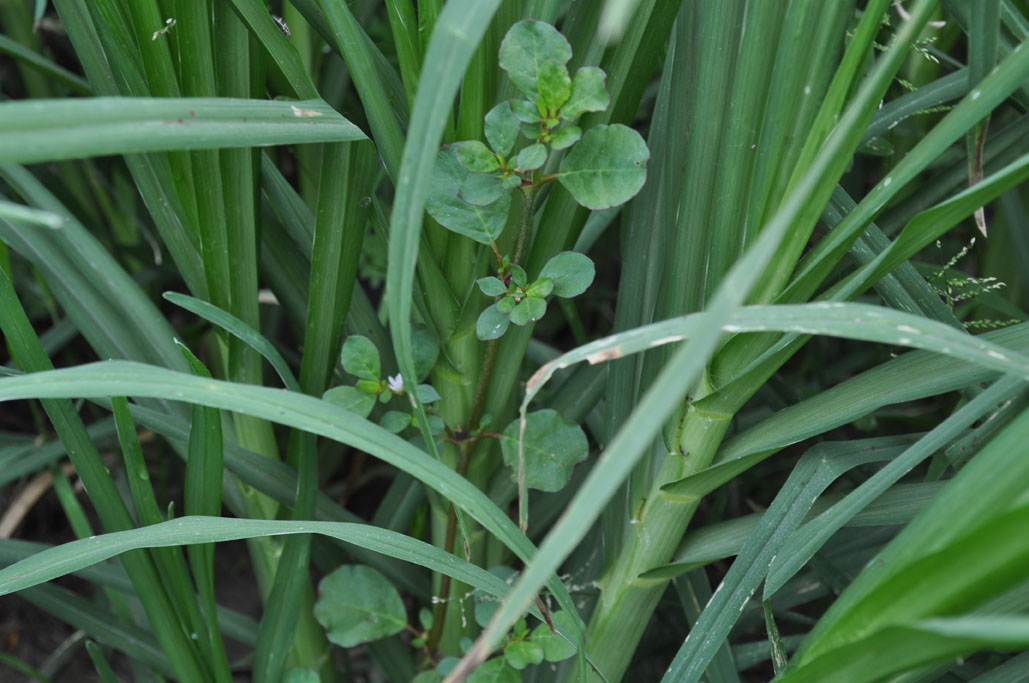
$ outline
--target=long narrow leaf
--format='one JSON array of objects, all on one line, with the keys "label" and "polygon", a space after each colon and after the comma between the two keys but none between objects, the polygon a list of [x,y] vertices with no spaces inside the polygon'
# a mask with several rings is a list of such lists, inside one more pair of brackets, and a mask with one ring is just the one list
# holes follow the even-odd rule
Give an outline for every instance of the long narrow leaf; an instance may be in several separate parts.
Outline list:
[{"label": "long narrow leaf", "polygon": [[31,100],[4,103],[0,110],[0,163],[24,163],[163,150],[202,149],[321,142],[340,142],[364,139],[363,133],[320,99],[293,102],[215,98],[150,99],[105,97],[73,100]]}]

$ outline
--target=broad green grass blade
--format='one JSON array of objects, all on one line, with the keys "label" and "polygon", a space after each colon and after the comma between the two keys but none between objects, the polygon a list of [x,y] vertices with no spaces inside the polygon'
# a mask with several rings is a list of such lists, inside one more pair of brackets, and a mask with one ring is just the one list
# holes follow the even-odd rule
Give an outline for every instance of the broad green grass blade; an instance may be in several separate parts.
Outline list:
[{"label": "broad green grass blade", "polygon": [[[689,26],[698,45],[686,48],[711,57],[700,60],[691,76],[691,85],[698,93],[697,103],[689,109],[688,129],[692,143],[686,147],[685,169],[715,168],[723,150],[722,137],[731,133],[723,122],[728,118],[733,90],[724,86],[733,80],[746,2],[739,0],[702,0],[685,6],[677,20]],[[734,259],[735,253],[722,255],[725,246],[714,247],[708,238],[719,174],[707,173],[698,175],[683,186],[677,225],[671,233],[668,247],[666,272],[671,264],[677,264],[679,276],[678,286],[670,286],[662,302],[665,317],[690,313],[703,307],[709,258],[713,256],[718,263],[718,272],[711,275],[719,281]],[[735,252],[743,241],[729,237]]]},{"label": "broad green grass blade", "polygon": [[165,676],[175,676],[175,670],[150,631],[131,621],[121,618],[98,606],[93,602],[68,589],[53,585],[40,585],[22,592],[19,596],[60,619],[74,628],[81,629],[92,638],[123,652]]},{"label": "broad green grass blade", "polygon": [[[438,548],[404,534],[368,525],[335,522],[233,519],[218,517],[190,516],[164,522],[144,528],[113,533],[71,542],[40,551],[0,570],[0,596],[35,586],[135,549],[175,547],[203,543],[214,543],[263,536],[320,534],[446,574],[497,597],[504,597],[511,587],[499,577]],[[535,608],[531,612],[542,618]]]},{"label": "broad green grass blade", "polygon": [[540,368],[528,382],[522,405],[522,413],[542,387],[556,371],[582,361],[593,363],[608,361],[659,346],[691,339],[718,317],[726,319],[719,329],[729,333],[772,331],[818,334],[885,343],[929,350],[1003,372],[1014,373],[1029,380],[1029,355],[1010,350],[979,337],[973,337],[952,327],[914,315],[868,304],[833,302],[817,302],[810,304],[742,307],[729,316],[717,316],[714,312],[700,313],[668,320],[609,336],[564,354]]},{"label": "broad green grass blade", "polygon": [[690,632],[664,676],[663,680],[683,683],[699,681],[727,637],[746,603],[758,588],[772,562],[800,524],[814,502],[835,480],[856,466],[889,459],[901,452],[897,447],[886,447],[877,439],[875,445],[863,439],[851,444],[825,443],[810,449],[796,465],[752,535],[748,539],[714,595],[704,608],[699,618],[691,626]]},{"label": "broad green grass blade", "polygon": [[172,343],[173,330],[141,288],[93,234],[89,232],[43,184],[23,167],[6,165],[0,169],[3,178],[34,206],[62,217],[61,230],[30,228],[11,223],[1,227],[5,241],[16,235],[18,248],[24,247],[23,255],[39,267],[57,295],[66,311],[100,356],[117,357],[112,349],[122,349],[123,357],[162,364],[175,369],[185,369],[185,363]]},{"label": "broad green grass blade", "polygon": [[[255,453],[226,440],[223,455],[225,468],[243,482],[282,505],[292,505],[295,500],[297,484],[297,471],[287,464]],[[410,567],[354,546],[351,550],[351,555],[362,563],[375,567],[396,584],[420,599],[428,600],[430,592],[427,579],[423,574],[412,571]],[[191,437],[191,425],[184,420],[138,406],[131,405],[133,416],[137,423],[163,436],[173,444],[187,443]],[[361,521],[359,517],[345,510],[323,493],[319,493],[316,511],[317,519],[354,523]]]},{"label": "broad green grass blade", "polygon": [[[997,564],[996,571],[1015,569],[1029,561],[1029,552],[1017,553],[1017,548],[1027,536],[1023,532],[1029,508],[1023,507],[1006,513],[1024,492],[1025,477],[1029,476],[1029,463],[1022,455],[1021,445],[1029,434],[1029,411],[1026,411],[988,444],[948,484],[944,491],[878,555],[877,561],[862,572],[825,614],[813,630],[790,665],[795,668],[812,661],[844,643],[866,636],[897,619],[899,610],[902,617],[909,620],[941,614],[941,609],[965,609],[984,598],[971,587],[993,570],[987,564],[1006,554],[1011,560]],[[892,582],[913,567],[948,549],[957,554],[980,542],[985,545],[976,549],[971,564],[938,564],[933,574],[934,589],[911,592],[906,599],[870,599],[875,595],[884,596]],[[857,618],[869,608],[882,612],[879,616]],[[1009,537],[999,536],[1004,525],[1012,525]],[[1017,579],[1024,580],[1026,570],[1023,566]],[[948,571],[955,566],[962,566],[962,572]],[[986,591],[991,591],[991,581],[985,581]],[[971,582],[966,586],[957,586],[962,581]],[[1019,522],[1023,525],[1020,531],[1015,528]]]},{"label": "broad green grass blade", "polygon": [[[185,479],[184,506],[186,515],[216,515],[221,513],[224,478],[224,446],[220,413],[214,409],[194,404],[190,424]],[[217,607],[215,593],[214,545],[188,545],[186,551],[206,620],[209,657],[217,675],[224,677],[228,667],[221,631],[217,622]],[[210,378],[209,370],[183,345],[183,351],[190,363],[193,373],[198,376]]]},{"label": "broad green grass blade", "polygon": [[99,97],[74,100],[30,100],[4,103],[0,108],[0,163],[28,163],[94,156],[168,150],[201,149],[323,142],[341,142],[365,139],[361,131],[321,100],[286,101],[238,100],[227,98],[162,98],[156,99]]},{"label": "broad green grass blade", "polygon": [[[691,624],[695,624],[700,613],[712,598],[712,592],[706,576],[703,571],[695,571],[679,578],[674,582],[683,610]],[[707,680],[711,683],[739,683],[740,679],[732,651],[729,646],[728,642],[724,642],[717,652],[706,670]]]},{"label": "broad green grass blade", "polygon": [[[720,449],[713,465],[676,482],[667,484],[663,489],[670,495],[690,497],[704,495],[765,459],[784,447],[854,421],[884,406],[918,399],[960,389],[995,378],[997,373],[984,367],[926,352],[914,352],[890,361],[850,379],[809,399],[783,409],[745,432],[728,440]],[[1020,349],[1029,344],[1029,326],[1019,325],[982,336],[1003,348]]]},{"label": "broad green grass blade", "polygon": [[[105,528],[119,530],[132,528],[134,524],[97,450],[70,401],[66,400],[46,400],[43,405],[77,472],[84,485]],[[123,561],[158,639],[173,665],[176,674],[185,679],[202,677],[202,668],[194,648],[183,632],[156,568],[151,559],[143,553],[129,553]],[[44,353],[6,273],[0,269],[0,325],[14,356],[25,369],[31,371],[44,371],[54,367]]]},{"label": "broad green grass blade", "polygon": [[838,649],[814,661],[811,665],[791,671],[778,680],[790,683],[816,683],[840,674],[847,682],[862,683],[881,680],[885,677],[928,664],[957,660],[981,650],[1017,651],[1029,647],[1029,620],[1022,616],[972,616],[931,619],[888,626],[862,641]]},{"label": "broad green grass blade", "polygon": [[264,4],[258,0],[231,0],[233,9],[266,50],[286,78],[298,98],[302,100],[311,100],[320,98],[318,91],[309,74],[297,49],[281,30]]},{"label": "broad green grass blade", "polygon": [[[672,563],[643,574],[647,578],[673,577],[697,568],[737,554],[761,521],[763,513],[753,514],[706,526],[686,534]],[[905,524],[915,517],[940,491],[945,482],[923,482],[914,484],[899,484],[892,487],[851,519],[847,527],[869,527]],[[826,510],[843,498],[838,494],[827,494],[817,500],[805,518],[805,522]],[[899,443],[912,443],[911,437],[895,438]]]},{"label": "broad green grass blade", "polygon": [[332,32],[332,38],[329,42],[336,45],[344,58],[365,111],[374,140],[387,172],[397,186],[402,187],[399,176],[404,139],[403,126],[395,113],[384,81],[377,71],[373,45],[356,20],[345,0],[318,0]]},{"label": "broad green grass blade", "polygon": [[[363,204],[373,180],[376,161],[371,142],[347,145],[328,145],[324,147],[314,236],[303,359],[301,364],[300,387],[307,394],[318,396],[324,392],[337,361],[343,323],[353,291],[365,229],[367,211]],[[303,535],[287,539],[280,558],[272,591],[267,601],[255,655],[255,681],[275,681],[282,677],[291,642],[314,641],[317,636],[295,632],[307,588],[306,571],[309,562],[310,536]],[[296,433],[291,435],[288,460],[298,470],[298,490],[291,516],[293,520],[309,519],[314,516],[318,487],[318,457],[314,435]]]},{"label": "broad green grass blade", "polygon": [[959,138],[976,122],[1003,102],[1029,75],[1029,50],[1018,48],[921,139],[917,146],[883,178],[841,225],[836,228],[803,259],[792,282],[777,299],[782,302],[794,302],[808,298],[846,251],[855,236],[882,208],[893,197],[932,160]]},{"label": "broad green grass blade", "polygon": [[983,418],[1000,404],[1012,399],[1026,390],[1026,383],[1010,376],[997,381],[987,390],[963,406],[902,454],[866,480],[837,504],[806,525],[802,531],[789,541],[777,561],[771,563],[765,589],[765,599],[769,598],[809,561],[814,554],[830,537],[867,505],[887,490],[920,463],[955,439],[976,421]]},{"label": "broad green grass blade", "polygon": [[[275,389],[198,378],[157,367],[122,361],[105,361],[63,370],[35,373],[0,379],[0,399],[67,397],[104,397],[112,395],[147,396],[159,395],[251,415],[330,438],[363,450],[413,475],[464,509],[527,562],[533,555],[532,546],[508,517],[481,492],[452,470],[395,435],[342,409],[315,398]],[[555,592],[560,594],[559,583],[554,581]]]},{"label": "broad green grass blade", "polygon": [[[450,2],[436,23],[436,36],[425,56],[423,71],[439,77],[432,81],[422,80],[415,99],[411,121],[400,167],[400,179],[391,222],[386,292],[386,301],[392,322],[391,333],[394,350],[406,386],[416,385],[411,327],[412,293],[426,199],[433,168],[448,116],[464,72],[498,5],[500,0]],[[415,396],[414,404],[420,425],[427,424],[423,408]],[[427,437],[426,444],[432,444],[432,437]]]}]

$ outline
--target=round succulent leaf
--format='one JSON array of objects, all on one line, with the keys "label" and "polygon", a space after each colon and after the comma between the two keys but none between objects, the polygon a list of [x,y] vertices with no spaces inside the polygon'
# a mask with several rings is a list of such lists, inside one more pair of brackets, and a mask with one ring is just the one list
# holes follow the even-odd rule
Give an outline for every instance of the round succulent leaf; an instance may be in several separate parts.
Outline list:
[{"label": "round succulent leaf", "polygon": [[474,616],[476,622],[480,627],[485,628],[488,624],[499,607],[499,602],[494,596],[490,596],[484,599],[480,600],[475,603]]},{"label": "round succulent leaf", "polygon": [[466,679],[467,683],[521,683],[522,677],[515,669],[511,668],[503,657],[497,657],[487,661],[476,668]]},{"label": "round succulent leaf", "polygon": [[521,128],[522,135],[529,140],[539,140],[544,129],[538,124],[526,124]]},{"label": "round succulent leaf", "polygon": [[583,254],[571,251],[566,251],[558,254],[551,258],[540,272],[540,277],[552,280],[553,284],[553,293],[558,296],[567,298],[579,295],[589,287],[595,277],[595,266],[591,259]]},{"label": "round succulent leaf", "polygon": [[411,415],[400,411],[389,411],[384,415],[380,421],[380,426],[392,433],[396,434],[407,428],[411,423]]},{"label": "round succulent leaf", "polygon": [[475,206],[460,198],[460,189],[472,173],[458,161],[454,145],[443,147],[438,154],[426,203],[426,209],[434,219],[447,229],[470,238],[479,243],[489,245],[498,239],[506,223],[510,207],[510,194],[502,194],[498,200],[487,206]]},{"label": "round succulent leaf", "polygon": [[[544,409],[527,415],[523,448],[525,469],[525,482],[528,487],[551,492],[559,490],[567,483],[575,465],[587,458],[588,444],[584,431],[578,425],[552,409]],[[518,481],[518,457],[519,419],[514,419],[504,431],[501,441],[503,460],[511,470],[513,480]]]},{"label": "round succulent leaf", "polygon": [[367,337],[356,335],[347,337],[341,351],[341,360],[344,370],[360,379],[367,380],[379,380],[381,373],[380,358],[377,350],[372,342]]},{"label": "round succulent leaf", "polygon": [[498,309],[497,304],[493,304],[485,309],[479,316],[476,323],[476,335],[479,340],[492,340],[500,337],[505,333],[509,326],[510,320],[509,314],[502,312]]},{"label": "round succulent leaf", "polygon": [[[442,675],[435,670],[430,670],[419,673],[415,678],[411,680],[411,683],[440,683],[444,680]],[[452,659],[458,660],[456,657]]]},{"label": "round succulent leaf", "polygon": [[[532,631],[531,640],[542,647],[546,661],[553,662],[561,661],[570,657],[576,653],[576,646],[561,636],[553,633],[546,624],[541,624]],[[573,633],[577,630],[574,620],[566,611],[552,613],[552,620],[557,628],[566,633]]]},{"label": "round succulent leaf", "polygon": [[517,175],[511,175],[503,176],[501,180],[503,187],[509,190],[519,186],[522,182],[521,178]]},{"label": "round succulent leaf", "polygon": [[516,165],[519,170],[523,171],[534,170],[541,167],[547,159],[547,150],[545,145],[537,143],[523,148],[519,153],[516,160]]},{"label": "round succulent leaf", "polygon": [[393,635],[405,629],[407,621],[405,606],[397,589],[378,571],[364,565],[343,565],[325,577],[319,585],[319,597],[314,608],[314,616],[324,628],[330,641],[343,647],[350,647]]},{"label": "round succulent leaf", "polygon": [[439,345],[436,335],[426,325],[414,325],[412,331],[412,348],[416,378],[419,382],[427,378],[435,366],[439,355]]},{"label": "round succulent leaf", "polygon": [[517,138],[521,122],[514,112],[510,101],[505,101],[498,104],[489,111],[484,118],[484,130],[487,141],[494,152],[505,157],[509,154]]},{"label": "round succulent leaf", "polygon": [[606,73],[597,67],[582,67],[576,73],[571,84],[570,96],[560,110],[559,115],[567,121],[573,121],[586,112],[606,111],[610,103],[610,96],[605,87]]},{"label": "round succulent leaf", "polygon": [[496,155],[483,143],[477,140],[457,143],[457,156],[460,163],[465,167],[475,173],[489,173],[498,169],[500,165]]},{"label": "round succulent leaf", "polygon": [[434,620],[433,612],[427,608],[424,607],[419,610],[419,622],[425,631],[429,631],[432,627]]},{"label": "round succulent leaf", "polygon": [[578,126],[572,125],[558,130],[551,133],[550,142],[552,149],[558,150],[565,149],[576,143],[582,137],[582,131]]},{"label": "round succulent leaf", "polygon": [[523,100],[514,100],[509,103],[513,113],[520,122],[528,124],[538,124],[541,118],[536,105],[533,101]]},{"label": "round succulent leaf", "polygon": [[507,296],[504,298],[499,300],[495,304],[500,312],[505,313],[509,313],[515,306],[518,302],[516,301],[514,296]]},{"label": "round succulent leaf", "polygon": [[378,394],[378,399],[380,403],[385,404],[391,400],[393,396],[393,392],[387,389]]},{"label": "round succulent leaf", "polygon": [[363,418],[367,417],[375,406],[377,395],[363,392],[352,386],[339,386],[328,390],[323,395],[323,400],[340,407]]},{"label": "round succulent leaf", "polygon": [[542,662],[544,658],[544,651],[541,645],[530,640],[519,640],[508,643],[504,650],[504,656],[510,666],[520,671],[530,664],[538,664]]},{"label": "round succulent leaf", "polygon": [[545,298],[547,296],[554,290],[554,281],[548,277],[541,277],[526,288],[526,293],[531,297]]},{"label": "round succulent leaf", "polygon": [[500,296],[506,294],[508,290],[503,281],[498,278],[491,276],[479,278],[476,282],[480,290],[487,296]]},{"label": "round succulent leaf", "polygon": [[558,176],[559,180],[579,204],[592,210],[605,209],[623,204],[637,194],[646,181],[646,162],[649,158],[649,151],[641,136],[635,130],[619,124],[595,126],[585,133],[580,140],[563,158]]},{"label": "round succulent leaf", "polygon": [[[437,415],[427,415],[427,421],[430,434],[435,436],[441,434],[445,431],[446,427],[445,423],[442,418]],[[415,418],[411,422],[416,423]]]},{"label": "round succulent leaf", "polygon": [[507,190],[502,180],[489,173],[478,173],[470,176],[462,186],[459,194],[462,199],[470,204],[477,206],[487,206],[498,200]]},{"label": "round succulent leaf", "polygon": [[539,96],[549,112],[556,111],[569,100],[571,93],[571,79],[565,64],[554,60],[548,60],[541,65],[539,70],[538,81]]},{"label": "round succulent leaf", "polygon": [[441,397],[435,388],[427,384],[422,384],[417,386],[416,390],[416,394],[421,403],[428,404],[441,400]]},{"label": "round succulent leaf", "polygon": [[460,661],[459,657],[449,656],[440,660],[440,661],[436,666],[434,671],[441,675],[445,676],[452,672],[456,668]]},{"label": "round succulent leaf", "polygon": [[525,270],[520,266],[516,264],[510,265],[510,274],[513,282],[520,287],[525,287],[527,284],[527,275]]},{"label": "round succulent leaf", "polygon": [[549,60],[555,60],[564,65],[571,59],[572,51],[570,44],[553,26],[544,22],[528,19],[516,23],[509,29],[502,42],[499,53],[499,65],[507,72],[510,79],[521,92],[531,99],[538,93],[537,84],[540,65]]},{"label": "round succulent leaf", "polygon": [[527,296],[512,309],[509,315],[511,323],[519,326],[523,326],[531,322],[535,322],[545,315],[547,306],[544,299],[532,296]]}]

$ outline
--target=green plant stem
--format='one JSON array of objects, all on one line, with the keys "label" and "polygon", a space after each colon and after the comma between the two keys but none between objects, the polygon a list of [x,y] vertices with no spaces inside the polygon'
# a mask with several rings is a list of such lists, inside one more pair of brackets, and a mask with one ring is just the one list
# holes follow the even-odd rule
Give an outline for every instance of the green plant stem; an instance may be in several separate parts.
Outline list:
[{"label": "green plant stem", "polygon": [[[433,624],[426,638],[425,650],[431,655],[436,648],[442,634],[445,622],[447,604],[451,586],[451,576],[443,574],[440,581],[439,600],[434,607]],[[456,538],[457,516],[456,509],[452,503],[449,508],[444,546],[444,550],[449,554],[453,554]],[[464,476],[469,462],[469,448],[472,442],[461,443],[459,462],[457,468],[458,474]]]},{"label": "green plant stem", "polygon": [[[488,342],[473,401],[466,425],[468,431],[477,428],[485,400],[486,393],[496,360],[499,340],[495,339]],[[433,625],[426,639],[426,649],[430,654],[434,651],[442,634],[445,621],[447,600],[451,585],[450,577],[444,574],[441,578],[439,591],[440,601],[434,607]],[[530,188],[524,191],[523,209],[517,241],[512,263],[517,264],[525,254],[532,222],[535,190]],[[455,507],[450,504],[448,512],[444,549],[448,553],[453,554],[456,537],[457,516]],[[466,441],[460,445],[460,455],[456,471],[463,477],[466,473],[470,459],[469,449],[476,441]]]},{"label": "green plant stem", "polygon": [[512,264],[519,264],[524,256],[526,251],[529,235],[531,230],[534,212],[536,189],[534,186],[523,189],[524,200],[521,220],[514,253],[512,260]]},{"label": "green plant stem", "polygon": [[477,428],[480,419],[486,393],[496,360],[499,343],[499,339],[493,339],[488,343],[477,385],[472,407],[467,424],[467,429],[470,431]]},{"label": "green plant stem", "polygon": [[[699,499],[674,497],[661,491],[662,485],[701,470],[711,463],[732,418],[731,414],[704,413],[690,408],[679,431],[681,437],[677,446],[679,452],[668,453],[642,506],[625,538],[625,544],[616,562],[599,582],[602,590],[587,633],[587,648],[598,667],[610,681],[621,680],[653,611],[667,586],[667,579],[644,580],[639,577],[648,570],[668,562],[674,553],[682,532],[697,509]],[[588,680],[600,681],[595,672]]]}]

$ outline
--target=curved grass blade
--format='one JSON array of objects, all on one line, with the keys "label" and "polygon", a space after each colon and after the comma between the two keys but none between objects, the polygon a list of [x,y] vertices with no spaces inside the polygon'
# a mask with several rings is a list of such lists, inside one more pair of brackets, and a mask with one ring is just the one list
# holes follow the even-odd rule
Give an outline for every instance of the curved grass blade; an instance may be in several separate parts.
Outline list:
[{"label": "curved grass blade", "polygon": [[[230,441],[225,441],[223,448],[223,461],[226,469],[241,481],[283,505],[294,504],[297,485],[297,471],[285,463],[250,451]],[[409,566],[354,546],[350,553],[358,562],[375,567],[399,587],[422,600],[428,600],[430,596],[429,582],[423,573],[414,571]],[[174,445],[186,444],[189,440],[191,426],[186,420],[135,405],[129,405],[135,421],[167,439]],[[318,494],[316,518],[320,520],[357,523],[363,520],[341,507],[322,492]],[[207,514],[188,510],[186,514]],[[176,452],[185,453],[184,449],[180,447]]]},{"label": "curved grass blade", "polygon": [[721,584],[696,621],[665,674],[663,680],[685,683],[699,681],[741,614],[742,609],[764,579],[769,566],[800,524],[817,498],[839,477],[858,465],[887,460],[899,454],[901,449],[896,446],[883,446],[894,438],[863,440],[850,443],[823,443],[809,449],[797,464],[762,518],[758,526],[747,540]]},{"label": "curved grass blade", "polygon": [[[69,400],[43,400],[42,404],[88,493],[105,529],[122,530],[133,527],[134,523],[95,445],[90,439],[81,419]],[[184,633],[154,562],[144,552],[133,552],[122,558],[158,641],[168,656],[176,675],[186,680],[201,678],[203,669],[194,646]],[[54,366],[43,350],[5,271],[0,270],[0,326],[15,358],[27,371],[45,371]],[[34,375],[6,378],[15,381]]]},{"label": "curved grass blade", "polygon": [[89,83],[76,74],[69,71],[64,68],[5,35],[0,35],[0,53],[6,54],[35,68],[47,75],[63,83],[80,95],[91,95],[93,91]]},{"label": "curved grass blade", "polygon": [[206,301],[175,292],[164,292],[163,298],[184,309],[189,311],[236,336],[263,356],[276,372],[287,389],[300,393],[300,386],[284,358],[269,340],[238,318]]},{"label": "curved grass blade", "polygon": [[804,526],[803,530],[787,542],[777,561],[771,563],[765,588],[764,599],[768,599],[805,565],[824,543],[848,521],[920,463],[957,438],[964,430],[996,408],[998,404],[1005,402],[1025,391],[1026,383],[1013,377],[1004,377],[937,426],[910,448],[856,488],[841,501]]},{"label": "curved grass blade", "polygon": [[[93,398],[113,395],[144,396],[161,396],[251,415],[333,439],[365,451],[411,474],[467,512],[527,563],[535,555],[533,546],[512,521],[482,492],[450,468],[397,436],[366,420],[316,398],[275,389],[199,378],[153,366],[125,361],[104,361],[61,370],[35,373],[0,379],[0,400],[23,398],[78,397]],[[564,586],[554,576],[548,584],[555,595],[571,604]]]},{"label": "curved grass blade", "polygon": [[[401,162],[391,224],[385,299],[391,318],[391,333],[395,354],[406,386],[416,386],[417,380],[413,355],[411,317],[413,285],[426,201],[432,176],[432,171],[452,105],[466,69],[499,4],[499,0],[458,0],[448,4],[436,22],[432,40],[425,56],[423,71],[435,75],[430,84],[426,79],[420,81]],[[433,437],[428,432],[424,408],[414,392],[410,392],[419,424],[423,427],[423,439],[435,452]]]},{"label": "curved grass blade", "polygon": [[142,628],[136,623],[123,619],[112,613],[99,607],[93,602],[68,589],[54,585],[40,585],[21,592],[19,596],[75,628],[79,629],[102,642],[125,653],[133,659],[153,668],[160,673],[170,676],[175,675],[175,670],[150,631]]},{"label": "curved grass blade", "polygon": [[0,200],[0,219],[23,222],[51,228],[59,228],[64,224],[64,220],[60,215],[47,211],[35,209],[4,200]]},{"label": "curved grass blade", "polygon": [[[753,514],[706,526],[686,534],[672,563],[642,574],[646,578],[669,578],[678,576],[693,569],[736,555],[761,521],[764,513]],[[945,482],[933,482],[899,484],[892,487],[849,521],[846,527],[868,527],[897,525],[909,522],[937,495]],[[817,500],[805,518],[805,522],[828,509],[843,497],[837,494],[827,494]],[[905,437],[896,441],[909,443],[913,439]]]},{"label": "curved grass blade", "polygon": [[102,97],[71,100],[29,100],[3,103],[0,112],[0,163],[24,163],[167,150],[202,149],[324,142],[343,142],[365,139],[365,135],[322,100],[284,101],[244,100],[225,98],[132,98]]},{"label": "curved grass blade", "polygon": [[[791,668],[799,667],[843,645],[859,639],[899,619],[912,620],[975,607],[992,593],[994,580],[1001,591],[1009,570],[1018,571],[1017,580],[1024,581],[1029,561],[1029,551],[1017,549],[1029,542],[1029,537],[1024,533],[1029,507],[1024,506],[1024,482],[1029,475],[1029,459],[1024,458],[1024,444],[1029,435],[1029,411],[1024,411],[952,478],[938,496],[878,554],[874,563],[869,564],[838,598],[813,629],[791,663]],[[899,587],[919,573],[910,574],[916,566],[931,582],[913,593],[889,594],[888,583]],[[981,542],[982,546],[973,553],[971,562],[937,563],[935,568],[924,566],[936,553],[953,558]],[[996,536],[1006,526],[1011,527],[1010,536]],[[1023,506],[1012,509],[1020,498]]]},{"label": "curved grass blade", "polygon": [[[304,534],[324,535],[445,574],[497,597],[504,597],[511,587],[496,575],[429,544],[402,533],[358,523],[270,520],[254,520],[199,516],[188,516],[141,528],[101,535],[47,548],[0,570],[0,596],[30,588],[111,558],[128,551],[144,548],[161,548],[239,540],[256,537]],[[534,607],[531,612],[542,620],[542,615]]]},{"label": "curved grass blade", "polygon": [[[731,333],[772,331],[823,335],[891,344],[929,350],[1003,372],[1016,374],[1029,380],[1029,356],[957,330],[950,326],[915,315],[869,304],[834,302],[816,302],[807,304],[742,307],[729,316],[722,315],[721,331]],[[704,312],[658,322],[606,337],[568,352],[541,367],[528,381],[522,405],[522,412],[556,371],[582,361],[593,363],[604,362],[667,344],[681,342],[691,338],[717,318],[713,312]]]},{"label": "curved grass blade", "polygon": [[791,671],[778,680],[784,683],[815,683],[839,676],[848,682],[859,683],[882,680],[898,673],[928,664],[957,660],[984,649],[997,650],[1018,650],[1029,647],[1029,619],[1023,616],[973,616],[932,619],[887,627],[868,638],[840,649],[806,667]]},{"label": "curved grass blade", "polygon": [[[669,494],[687,496],[701,495],[711,491],[784,447],[851,422],[884,406],[918,399],[960,389],[993,379],[997,374],[990,369],[928,352],[920,351],[906,354],[856,376],[809,399],[779,411],[751,429],[725,442],[711,466],[665,487]],[[1029,345],[1029,326],[1025,324],[988,333],[981,337],[1004,348],[1017,349]]]}]

